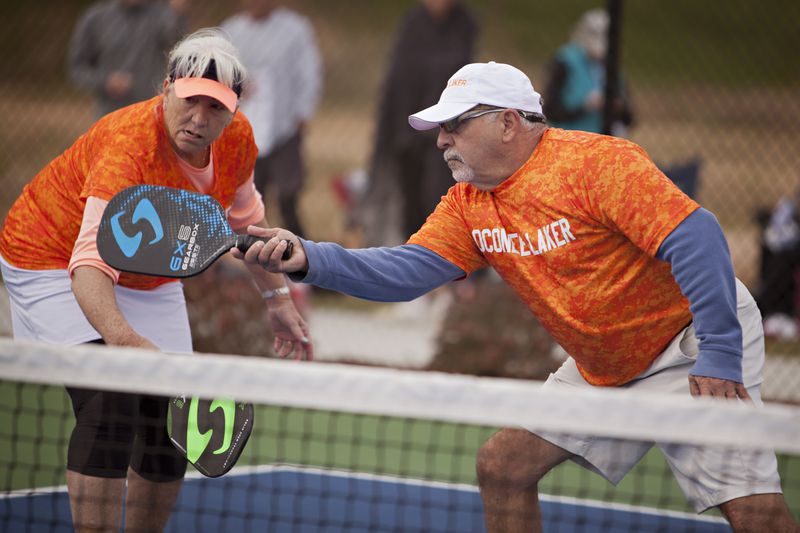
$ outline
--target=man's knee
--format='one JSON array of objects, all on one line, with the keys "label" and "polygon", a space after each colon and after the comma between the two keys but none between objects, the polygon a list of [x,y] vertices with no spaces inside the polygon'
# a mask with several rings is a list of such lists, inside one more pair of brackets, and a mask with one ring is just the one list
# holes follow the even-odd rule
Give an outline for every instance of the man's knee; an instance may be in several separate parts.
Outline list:
[{"label": "man's knee", "polygon": [[502,429],[481,446],[476,459],[476,466],[478,481],[481,486],[496,484],[522,489],[534,486],[548,471],[568,457],[568,453],[539,437],[527,431],[518,429]]},{"label": "man's knee", "polygon": [[782,494],[758,494],[731,500],[719,506],[735,532],[762,531],[796,533],[800,531],[800,527],[793,519]]}]

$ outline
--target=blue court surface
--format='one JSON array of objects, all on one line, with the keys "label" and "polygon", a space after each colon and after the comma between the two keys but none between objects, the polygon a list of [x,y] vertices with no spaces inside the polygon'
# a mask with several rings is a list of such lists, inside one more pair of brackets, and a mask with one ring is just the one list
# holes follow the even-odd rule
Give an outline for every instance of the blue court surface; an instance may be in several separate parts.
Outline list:
[{"label": "blue court surface", "polygon": [[[378,532],[484,532],[480,499],[476,487],[389,477],[285,466],[236,469],[222,478],[187,477],[176,509],[167,527],[169,532],[276,532],[280,533],[343,532],[369,533]],[[608,532],[730,532],[724,520],[667,511],[602,502],[541,496],[544,531],[572,533],[601,531]],[[0,497],[0,531],[52,532],[71,532],[68,500],[64,487],[40,490],[33,494],[22,491]]]}]

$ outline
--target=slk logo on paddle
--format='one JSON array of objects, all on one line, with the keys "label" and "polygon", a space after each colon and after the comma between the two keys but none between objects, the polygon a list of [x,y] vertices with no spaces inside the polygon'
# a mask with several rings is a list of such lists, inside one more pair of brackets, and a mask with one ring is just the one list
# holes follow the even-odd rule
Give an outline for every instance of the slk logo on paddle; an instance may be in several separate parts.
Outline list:
[{"label": "slk logo on paddle", "polygon": [[205,400],[194,397],[188,398],[182,396],[171,399],[169,410],[169,431],[172,442],[201,473],[209,477],[217,477],[229,471],[240,455],[252,431],[253,406],[230,399],[221,399]]},{"label": "slk logo on paddle", "polygon": [[[157,243],[162,239],[164,234],[162,224],[160,218],[153,205],[147,198],[140,200],[133,212],[131,219],[131,224],[136,225],[140,220],[144,220],[148,222],[154,235],[153,239],[148,243],[151,245]],[[122,228],[120,218],[127,212],[123,210],[117,213],[111,217],[111,226],[114,238],[123,254],[129,258],[134,256],[138,250],[142,240],[143,235],[141,231],[132,236],[128,235]]]}]

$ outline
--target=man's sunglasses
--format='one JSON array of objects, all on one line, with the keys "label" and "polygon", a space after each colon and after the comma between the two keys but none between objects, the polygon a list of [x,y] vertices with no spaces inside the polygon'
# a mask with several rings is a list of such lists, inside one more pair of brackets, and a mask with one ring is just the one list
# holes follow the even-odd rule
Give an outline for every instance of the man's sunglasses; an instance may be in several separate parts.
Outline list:
[{"label": "man's sunglasses", "polygon": [[[505,108],[493,108],[489,109],[470,110],[454,118],[438,124],[446,133],[454,133],[463,122],[482,116],[486,114],[501,112],[505,110]],[[520,110],[516,110],[519,115],[525,119],[532,122],[544,122],[543,117],[534,113],[525,112]]]}]

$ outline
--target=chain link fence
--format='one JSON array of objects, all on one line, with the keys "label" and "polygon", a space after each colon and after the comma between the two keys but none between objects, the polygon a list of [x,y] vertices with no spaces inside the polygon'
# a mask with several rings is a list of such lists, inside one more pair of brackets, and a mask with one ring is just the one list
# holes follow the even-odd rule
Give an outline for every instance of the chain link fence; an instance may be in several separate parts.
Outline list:
[{"label": "chain link fence", "polygon": [[[661,167],[691,181],[695,198],[718,217],[728,238],[737,274],[757,296],[768,290],[794,306],[798,232],[794,208],[800,177],[800,48],[800,4],[790,0],[734,0],[723,4],[709,1],[677,0],[670,2],[621,2],[619,67],[631,97],[636,120],[626,136],[643,146]],[[311,239],[348,242],[347,215],[332,186],[335,177],[367,167],[373,146],[378,99],[395,33],[404,13],[417,3],[411,0],[297,0],[284,3],[309,18],[315,30],[324,61],[324,86],[321,106],[308,127],[305,150],[309,175],[299,209]],[[5,213],[28,181],[48,162],[68,147],[93,121],[92,98],[71,85],[66,75],[65,59],[70,36],[80,15],[93,3],[88,0],[37,0],[0,3],[0,49],[0,112],[5,126],[0,132],[0,211]],[[584,10],[606,4],[575,0],[466,0],[480,30],[474,59],[511,63],[526,72],[540,91],[547,84],[548,64]],[[191,0],[187,2],[190,29],[216,25],[242,7],[237,2],[225,0]],[[788,313],[794,328],[779,330],[768,351],[790,358],[798,351],[796,317]],[[781,222],[784,238],[772,250],[763,237],[766,229]],[[783,198],[791,216],[780,220],[771,213]],[[5,313],[0,319],[0,327],[7,335],[11,323]],[[769,260],[783,261],[783,270],[764,263],[765,251]],[[273,199],[267,199],[269,213],[276,213]],[[797,390],[800,378],[796,373],[790,385]],[[776,272],[778,277],[763,276],[765,270]],[[213,326],[202,329],[213,338]]]}]

